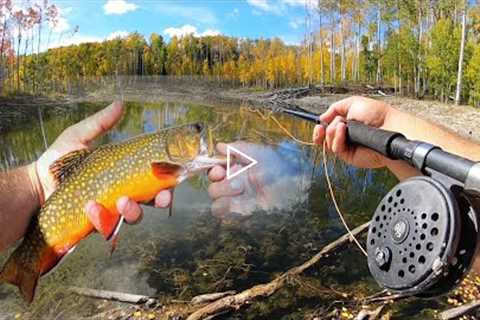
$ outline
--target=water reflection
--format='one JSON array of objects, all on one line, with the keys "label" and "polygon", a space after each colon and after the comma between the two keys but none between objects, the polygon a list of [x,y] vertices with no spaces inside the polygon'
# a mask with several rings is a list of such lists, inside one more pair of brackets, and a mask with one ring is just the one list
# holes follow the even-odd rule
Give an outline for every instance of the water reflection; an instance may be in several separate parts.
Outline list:
[{"label": "water reflection", "polygon": [[[31,318],[53,318],[60,314],[65,318],[91,315],[99,311],[97,301],[69,296],[61,286],[79,286],[143,294],[154,294],[186,300],[194,295],[207,292],[233,289],[240,290],[262,281],[268,281],[276,274],[308,258],[323,245],[344,233],[328,195],[317,149],[300,145],[286,137],[273,121],[265,120],[242,108],[218,108],[172,103],[141,103],[129,102],[121,123],[100,140],[99,144],[122,140],[146,132],[151,132],[170,125],[202,120],[212,129],[215,142],[243,141],[256,148],[252,152],[260,163],[253,171],[238,177],[249,189],[240,197],[232,198],[226,210],[252,216],[240,225],[223,224],[211,214],[212,203],[206,191],[207,183],[205,176],[193,179],[181,185],[175,192],[174,215],[169,219],[165,210],[146,208],[143,224],[122,229],[118,248],[113,257],[109,257],[108,246],[100,237],[94,236],[81,242],[75,253],[69,256],[56,272],[41,281],[36,300],[31,306],[25,306],[11,286],[0,286],[0,316],[24,312]],[[329,170],[339,200],[350,224],[354,225],[368,220],[378,201],[393,182],[391,175],[384,171],[359,170],[331,161]],[[20,126],[0,137],[0,168],[4,170],[33,161],[45,150],[40,125],[36,124]],[[336,268],[347,270],[352,265],[364,265],[346,279],[341,273],[323,272],[323,266],[311,271],[311,276],[318,281],[329,281],[339,286],[352,287],[372,282],[365,267],[365,260],[354,249],[345,259],[336,261]],[[49,145],[67,127],[107,104],[79,104],[73,112],[61,117],[51,116],[43,119],[46,139]],[[294,136],[304,140],[310,140],[312,125],[286,116],[277,117]],[[284,308],[285,312],[318,303],[305,297],[292,295]],[[0,257],[1,264],[8,254],[4,253]]]}]

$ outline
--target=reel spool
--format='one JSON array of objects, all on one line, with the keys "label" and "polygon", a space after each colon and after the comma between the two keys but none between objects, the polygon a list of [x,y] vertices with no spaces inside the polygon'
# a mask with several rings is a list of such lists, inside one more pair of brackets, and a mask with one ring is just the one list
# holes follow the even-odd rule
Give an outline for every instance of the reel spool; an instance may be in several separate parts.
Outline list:
[{"label": "reel spool", "polygon": [[381,286],[392,291],[423,297],[437,296],[447,292],[460,282],[469,270],[475,256],[479,237],[477,216],[460,187],[452,186],[450,190],[437,180],[425,176],[411,178],[400,183],[387,193],[378,206],[370,224],[367,240],[368,266],[372,275]]}]

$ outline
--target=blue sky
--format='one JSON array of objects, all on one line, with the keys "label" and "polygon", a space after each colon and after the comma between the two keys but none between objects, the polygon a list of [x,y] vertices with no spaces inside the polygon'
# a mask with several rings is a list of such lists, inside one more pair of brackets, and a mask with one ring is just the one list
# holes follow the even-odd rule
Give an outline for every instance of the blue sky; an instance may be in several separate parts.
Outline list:
[{"label": "blue sky", "polygon": [[[51,40],[50,46],[55,46],[88,41],[98,41],[130,32],[137,31],[147,36],[152,32],[156,32],[168,39],[175,34],[194,33],[198,35],[221,34],[238,37],[255,38],[264,38],[279,37],[287,43],[291,44],[300,42],[304,32],[304,17],[305,9],[304,0],[219,0],[201,1],[131,0],[49,0],[60,8],[61,17]],[[80,27],[78,32],[71,36],[76,26]]]}]

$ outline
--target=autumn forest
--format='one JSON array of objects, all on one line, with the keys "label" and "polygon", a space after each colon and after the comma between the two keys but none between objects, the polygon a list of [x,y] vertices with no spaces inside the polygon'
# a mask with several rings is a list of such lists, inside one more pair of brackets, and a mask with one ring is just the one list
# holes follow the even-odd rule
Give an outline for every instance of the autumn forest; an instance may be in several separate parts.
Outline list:
[{"label": "autumn forest", "polygon": [[353,0],[305,2],[304,38],[300,44],[285,43],[280,39],[241,39],[223,35],[199,37],[192,35],[173,37],[167,41],[158,32],[145,36],[136,32],[115,39],[48,49],[49,36],[41,32],[46,23],[55,24],[58,13],[54,4],[45,2],[25,10],[15,11],[10,0],[1,0],[0,7],[2,22],[0,29],[0,77],[3,93],[27,92],[37,93],[53,87],[58,88],[72,82],[106,76],[133,75],[161,75],[178,76],[193,75],[210,79],[234,86],[258,87],[268,89],[293,86],[365,84],[392,88],[395,94],[422,97],[480,106],[480,6],[470,1],[427,0],[405,1]]}]

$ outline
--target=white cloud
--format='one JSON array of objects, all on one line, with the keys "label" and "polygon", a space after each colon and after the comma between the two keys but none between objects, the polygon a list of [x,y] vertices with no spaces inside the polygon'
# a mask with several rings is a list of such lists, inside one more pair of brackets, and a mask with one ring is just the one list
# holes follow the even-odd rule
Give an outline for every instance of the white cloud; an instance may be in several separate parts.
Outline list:
[{"label": "white cloud", "polygon": [[49,24],[50,27],[53,32],[57,33],[61,33],[69,30],[70,29],[70,25],[68,21],[65,17],[60,16],[56,18],[58,19],[54,25],[51,21]]},{"label": "white cloud", "polygon": [[210,29],[206,29],[205,31],[197,35],[201,37],[208,36],[215,36],[220,35],[220,32],[218,30]]},{"label": "white cloud", "polygon": [[295,46],[301,45],[300,44],[301,40],[297,37],[292,35],[280,35],[282,36],[278,36],[286,45]]},{"label": "white cloud", "polygon": [[217,30],[211,29],[207,29],[204,31],[200,33],[195,26],[194,26],[187,24],[177,28],[175,27],[171,27],[167,28],[164,30],[164,34],[168,35],[170,37],[182,37],[188,35],[193,35],[197,37],[211,36],[215,36],[220,34],[221,33]]},{"label": "white cloud", "polygon": [[211,26],[216,24],[218,19],[214,13],[210,9],[203,7],[180,5],[176,5],[170,2],[164,2],[158,1],[159,2],[155,7],[156,12],[161,15],[169,17],[182,18],[186,20],[206,25],[207,26]]},{"label": "white cloud", "polygon": [[60,36],[56,39],[52,39],[48,45],[48,49],[59,47],[72,45],[76,45],[81,43],[94,42],[100,42],[104,40],[103,38],[95,36],[88,35],[84,35],[76,33],[72,36]]},{"label": "white cloud", "polygon": [[197,32],[197,28],[191,25],[188,25],[188,24],[178,28],[172,27],[167,28],[164,30],[164,34],[166,34],[171,37],[182,37],[189,34],[196,34]]},{"label": "white cloud", "polygon": [[[294,6],[299,7],[297,6],[305,7],[305,4],[311,10],[315,9],[318,3],[318,0],[247,0],[247,3],[256,9],[266,12],[275,14],[280,15],[284,15],[288,13],[288,6]],[[259,14],[258,10],[256,13]]]},{"label": "white cloud", "polygon": [[128,1],[122,0],[108,0],[103,7],[105,15],[121,15],[126,13],[130,11],[135,11],[138,7],[136,4],[127,2]]},{"label": "white cloud", "polygon": [[129,34],[129,32],[123,30],[120,30],[113,32],[109,34],[106,38],[108,40],[112,40],[118,38],[124,38],[128,36]]},{"label": "white cloud", "polygon": [[253,6],[254,7],[258,8],[265,11],[269,11],[271,10],[271,6],[268,4],[267,0],[247,0],[247,3]]}]

